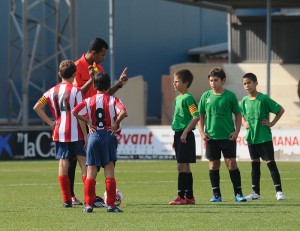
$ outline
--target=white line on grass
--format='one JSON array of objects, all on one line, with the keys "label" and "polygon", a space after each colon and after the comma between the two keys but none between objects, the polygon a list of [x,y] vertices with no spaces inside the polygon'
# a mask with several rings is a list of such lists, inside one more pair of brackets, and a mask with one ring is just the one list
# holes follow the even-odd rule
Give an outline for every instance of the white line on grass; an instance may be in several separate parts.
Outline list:
[{"label": "white line on grass", "polygon": [[[40,184],[36,183],[26,184],[18,183],[20,184],[0,184],[0,187],[11,187],[28,186],[56,186],[59,184],[57,183],[44,183]],[[132,181],[134,182],[126,181],[118,181],[119,184],[145,184],[162,183],[173,183],[178,181],[176,180],[168,180],[166,181]],[[300,178],[282,178],[283,181],[294,180],[300,180]],[[208,179],[199,180],[202,182],[206,182],[210,180]],[[221,182],[230,182],[230,180],[221,180]],[[83,185],[83,183],[74,183],[77,185]],[[271,180],[266,178],[264,179],[261,180]]]}]

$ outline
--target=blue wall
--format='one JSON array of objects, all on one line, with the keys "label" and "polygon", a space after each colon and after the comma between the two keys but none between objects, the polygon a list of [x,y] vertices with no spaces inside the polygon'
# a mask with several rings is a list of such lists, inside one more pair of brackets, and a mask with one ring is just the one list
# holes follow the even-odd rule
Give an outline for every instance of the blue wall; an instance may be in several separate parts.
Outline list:
[{"label": "blue wall", "polygon": [[[143,75],[148,84],[148,116],[155,117],[159,117],[161,113],[161,75],[169,73],[169,66],[188,61],[187,50],[198,46],[214,44],[227,41],[227,17],[225,13],[159,0],[115,0],[115,45],[116,69],[115,73],[117,78],[124,68],[128,66],[128,76]],[[96,37],[103,37],[107,42],[109,37],[108,4],[108,0],[76,0],[78,44],[78,58],[87,50],[89,41]],[[2,41],[0,47],[3,57],[7,57],[7,43],[8,1],[1,1],[0,15],[3,20],[0,20]],[[6,79],[7,73],[7,60],[0,58],[1,70],[1,77]],[[7,84],[0,84],[0,94],[1,102],[7,102],[6,93]],[[104,68],[109,72],[109,53],[103,63]],[[0,110],[0,118],[7,118],[7,112]],[[30,108],[36,100],[36,99],[31,102]]]},{"label": "blue wall", "polygon": [[0,118],[6,118],[7,116],[7,111],[8,93],[7,88],[8,90],[7,71],[7,64],[8,58],[7,60],[8,51],[7,46],[8,48],[8,20],[9,14],[8,16],[9,8],[9,1],[1,1],[0,4],[0,16],[1,14],[0,23],[0,36],[1,40],[0,45],[1,56],[0,61],[0,83],[1,81],[0,88],[0,104],[1,102]]}]

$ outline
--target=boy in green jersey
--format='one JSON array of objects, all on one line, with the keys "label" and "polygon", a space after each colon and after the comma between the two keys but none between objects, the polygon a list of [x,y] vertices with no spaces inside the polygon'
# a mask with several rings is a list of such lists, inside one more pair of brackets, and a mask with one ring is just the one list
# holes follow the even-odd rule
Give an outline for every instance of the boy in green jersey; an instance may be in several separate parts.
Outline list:
[{"label": "boy in green jersey", "polygon": [[[221,152],[223,155],[224,161],[229,171],[234,190],[235,201],[240,202],[244,202],[246,200],[242,193],[240,172],[237,165],[236,158],[236,142],[241,126],[241,113],[236,95],[232,92],[223,88],[223,86],[226,80],[226,74],[222,68],[215,67],[209,72],[208,79],[212,89],[202,94],[198,107],[200,114],[200,120],[198,124],[199,131],[202,138],[206,144],[206,157],[209,161],[209,174],[213,192],[213,196],[209,202],[222,202],[220,186],[220,176],[219,171],[221,163]],[[235,125],[232,116],[233,113],[235,116]]]},{"label": "boy in green jersey", "polygon": [[193,131],[199,120],[199,114],[197,110],[197,104],[195,100],[192,95],[188,93],[188,89],[193,81],[193,74],[188,70],[184,69],[179,71],[174,74],[174,80],[173,85],[175,90],[179,92],[179,95],[175,98],[174,109],[174,114],[173,118],[172,127],[175,133],[174,137],[173,148],[175,151],[177,161],[178,179],[178,196],[168,204],[170,205],[174,205],[195,204],[195,201],[193,193],[193,178],[192,173],[190,167],[190,163],[196,163],[196,150],[195,139]]},{"label": "boy in green jersey", "polygon": [[[272,139],[272,134],[270,128],[274,126],[284,113],[284,109],[277,103],[266,95],[256,91],[257,83],[257,77],[252,73],[248,73],[244,75],[242,80],[244,88],[249,94],[243,98],[241,103],[242,117],[243,115],[242,121],[243,125],[247,130],[246,140],[248,143],[248,147],[252,163],[252,170],[251,174],[252,178],[252,186],[253,192],[245,198],[248,200],[253,200],[260,199],[260,158],[266,162],[271,174],[272,179],[275,187],[277,200],[282,200],[286,199],[282,190],[280,175],[274,158],[274,149]],[[270,112],[276,114],[276,115],[272,121],[269,120],[269,116]]]}]

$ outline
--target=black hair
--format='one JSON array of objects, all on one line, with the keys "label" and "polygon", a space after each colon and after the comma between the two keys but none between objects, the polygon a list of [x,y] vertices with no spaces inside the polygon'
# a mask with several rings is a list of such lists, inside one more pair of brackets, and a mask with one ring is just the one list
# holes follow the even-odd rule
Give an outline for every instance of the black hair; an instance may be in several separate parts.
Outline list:
[{"label": "black hair", "polygon": [[187,87],[189,88],[193,81],[193,74],[187,69],[183,69],[178,71],[175,73],[175,77],[176,76],[184,83],[188,82],[188,83]]},{"label": "black hair", "polygon": [[213,76],[213,77],[217,77],[221,79],[222,80],[226,78],[226,75],[223,68],[219,67],[216,67],[214,68],[209,72],[208,77],[209,78]]},{"label": "black hair", "polygon": [[111,86],[111,81],[110,77],[107,73],[101,72],[99,72],[95,74],[93,78],[93,81],[95,89],[99,91],[104,91],[108,90]]},{"label": "black hair", "polygon": [[99,53],[103,48],[108,49],[108,44],[105,42],[106,41],[100,38],[96,38],[90,42],[88,52],[91,53],[92,51],[96,51],[94,52]]},{"label": "black hair", "polygon": [[257,78],[255,74],[251,73],[247,73],[243,76],[243,80],[245,78],[247,78],[253,81],[253,82],[257,82]]},{"label": "black hair", "polygon": [[60,63],[59,68],[59,73],[62,78],[67,79],[71,77],[72,77],[72,76],[76,71],[76,66],[74,62],[70,60],[64,60]]}]

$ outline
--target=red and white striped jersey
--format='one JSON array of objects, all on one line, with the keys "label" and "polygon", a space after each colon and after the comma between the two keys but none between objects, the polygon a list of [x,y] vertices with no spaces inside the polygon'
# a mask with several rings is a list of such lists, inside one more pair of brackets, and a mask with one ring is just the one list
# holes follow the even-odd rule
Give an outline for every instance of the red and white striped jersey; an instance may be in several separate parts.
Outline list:
[{"label": "red and white striped jersey", "polygon": [[77,105],[82,101],[82,94],[80,89],[74,86],[70,83],[60,83],[47,91],[44,95],[46,98],[52,114],[56,121],[55,127],[53,131],[52,137],[54,141],[65,142],[72,142],[84,139],[80,126],[75,116],[73,116],[71,112],[75,107]]},{"label": "red and white striped jersey", "polygon": [[[74,112],[80,115],[84,115],[88,114],[89,119],[92,121],[92,125],[96,126],[98,130],[101,129],[110,130],[112,124],[116,121],[117,117],[122,110],[126,110],[126,108],[123,104],[120,99],[117,98],[106,93],[97,93],[97,94],[82,101],[79,105],[75,107]],[[121,126],[120,125],[115,134],[120,134],[121,130]]]}]

